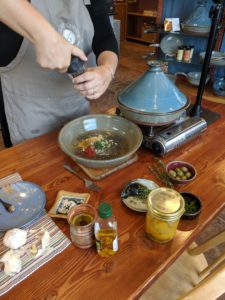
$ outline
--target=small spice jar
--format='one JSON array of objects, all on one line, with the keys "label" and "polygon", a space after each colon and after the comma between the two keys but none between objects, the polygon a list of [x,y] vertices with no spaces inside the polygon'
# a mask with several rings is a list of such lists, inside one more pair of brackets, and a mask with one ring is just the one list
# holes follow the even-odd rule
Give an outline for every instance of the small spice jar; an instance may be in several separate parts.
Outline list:
[{"label": "small spice jar", "polygon": [[183,60],[184,46],[179,46],[181,47],[178,47],[176,59],[178,60],[176,61],[182,61]]},{"label": "small spice jar", "polygon": [[75,206],[70,209],[67,216],[68,223],[70,224],[70,234],[72,242],[78,247],[81,248],[85,249],[90,247],[95,243],[94,232],[94,224],[96,215],[96,211],[95,208],[88,204],[81,204],[76,206]]},{"label": "small spice jar", "polygon": [[160,243],[164,243],[169,241],[173,239],[175,235],[176,231],[180,218],[184,212],[185,204],[184,200],[181,194],[176,191],[172,189],[166,188],[157,188],[152,191],[149,196],[147,202],[146,227],[146,232],[149,238]]},{"label": "small spice jar", "polygon": [[192,60],[194,52],[194,48],[196,48],[192,45],[189,46],[191,51],[190,52],[190,62]]},{"label": "small spice jar", "polygon": [[183,61],[187,62],[191,62],[190,61],[191,57],[190,59],[191,53],[191,47],[190,46],[186,46],[184,50],[183,57]]}]

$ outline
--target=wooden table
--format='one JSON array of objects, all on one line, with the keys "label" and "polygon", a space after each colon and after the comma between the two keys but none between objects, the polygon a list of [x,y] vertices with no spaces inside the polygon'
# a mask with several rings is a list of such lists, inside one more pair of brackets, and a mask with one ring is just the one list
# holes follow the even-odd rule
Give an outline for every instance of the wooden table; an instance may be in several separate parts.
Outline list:
[{"label": "wooden table", "polygon": [[[148,166],[152,164],[153,156],[148,150],[139,150],[139,161],[97,182],[103,188],[100,193],[92,192],[90,201],[96,208],[101,199],[112,203],[113,211],[118,221],[119,239],[119,250],[117,254],[109,258],[102,258],[97,255],[95,247],[85,250],[79,249],[72,245],[2,297],[2,299],[70,299],[113,300],[137,299],[169,265],[174,261],[217,215],[225,206],[225,105],[205,101],[204,106],[221,114],[221,118],[210,126],[202,135],[163,158],[165,163],[175,159],[188,161],[196,167],[198,174],[197,179],[188,184],[175,187],[180,191],[188,191],[197,195],[202,199],[203,209],[197,220],[182,220],[178,228],[175,238],[167,244],[158,244],[148,239],[145,233],[145,214],[132,211],[121,202],[120,195],[122,189],[128,181],[137,178],[145,178],[153,180],[162,185],[149,171]],[[75,165],[58,147],[57,138],[57,131],[0,152],[0,178],[18,171],[24,180],[30,181],[38,184],[45,190],[47,198],[46,208],[48,211],[54,201],[59,190],[64,190],[76,192],[88,192],[82,181],[64,169],[62,164],[66,162]],[[69,236],[68,223],[64,220],[55,219],[56,224]]]}]

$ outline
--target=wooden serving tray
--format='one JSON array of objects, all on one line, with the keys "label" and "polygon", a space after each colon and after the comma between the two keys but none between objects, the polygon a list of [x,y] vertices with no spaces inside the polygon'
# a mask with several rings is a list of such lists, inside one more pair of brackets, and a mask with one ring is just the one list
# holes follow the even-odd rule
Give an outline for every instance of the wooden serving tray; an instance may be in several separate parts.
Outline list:
[{"label": "wooden serving tray", "polygon": [[95,180],[99,180],[129,165],[137,161],[138,159],[138,155],[136,154],[134,154],[129,160],[125,162],[118,166],[109,168],[104,168],[98,169],[88,168],[80,164],[78,164],[81,169],[92,179]]}]

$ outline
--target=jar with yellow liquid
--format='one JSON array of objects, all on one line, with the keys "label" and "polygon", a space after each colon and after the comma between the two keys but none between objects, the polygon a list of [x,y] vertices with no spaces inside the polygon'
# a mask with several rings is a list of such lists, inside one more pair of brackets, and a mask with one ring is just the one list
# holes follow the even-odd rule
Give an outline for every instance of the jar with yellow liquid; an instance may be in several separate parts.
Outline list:
[{"label": "jar with yellow liquid", "polygon": [[90,247],[94,244],[95,240],[94,235],[94,224],[95,220],[96,212],[95,208],[88,204],[84,203],[85,204],[80,204],[71,208],[68,213],[67,216],[68,223],[70,224],[70,233],[71,239],[74,245],[80,248],[85,249]]},{"label": "jar with yellow liquid", "polygon": [[175,235],[177,227],[181,217],[184,212],[185,204],[184,200],[181,194],[176,191],[172,189],[166,188],[157,188],[152,191],[149,196],[147,202],[146,227],[146,233],[151,239],[160,243],[164,243],[169,241],[173,239]]},{"label": "jar with yellow liquid", "polygon": [[99,205],[98,210],[98,216],[96,217],[94,229],[95,233],[96,245],[98,254],[104,257],[105,256],[109,256],[113,255],[117,252],[118,248],[117,226],[117,222],[115,218],[112,214],[112,209],[110,204],[108,203],[103,202]]}]

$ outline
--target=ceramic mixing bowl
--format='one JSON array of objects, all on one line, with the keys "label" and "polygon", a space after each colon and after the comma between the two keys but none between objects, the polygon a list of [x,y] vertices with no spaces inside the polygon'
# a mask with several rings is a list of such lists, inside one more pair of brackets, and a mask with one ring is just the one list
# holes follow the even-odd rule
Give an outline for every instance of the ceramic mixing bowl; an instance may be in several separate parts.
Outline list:
[{"label": "ceramic mixing bowl", "polygon": [[126,119],[118,116],[101,114],[94,115],[89,115],[81,117],[71,121],[62,128],[59,134],[58,140],[61,150],[69,156],[76,162],[88,168],[108,168],[119,165],[129,160],[139,148],[142,142],[143,136],[141,130],[137,125]]}]

